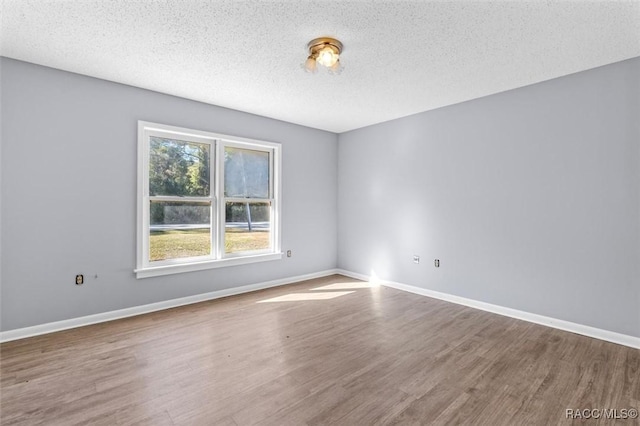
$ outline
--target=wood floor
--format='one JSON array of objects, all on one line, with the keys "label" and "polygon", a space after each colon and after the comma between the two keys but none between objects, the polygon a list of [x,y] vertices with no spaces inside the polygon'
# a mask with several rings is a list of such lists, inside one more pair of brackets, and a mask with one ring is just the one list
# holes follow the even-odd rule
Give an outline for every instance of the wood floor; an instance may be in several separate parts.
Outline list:
[{"label": "wood floor", "polygon": [[[570,424],[565,409],[611,408],[616,409],[640,408],[640,350],[633,349],[384,287],[374,287],[339,275],[291,285],[8,343],[0,345],[1,395],[1,425],[145,424],[150,425],[252,425],[485,424],[489,425]],[[575,424],[610,424],[614,422],[581,421]],[[637,420],[617,420],[624,425],[638,424]]]}]

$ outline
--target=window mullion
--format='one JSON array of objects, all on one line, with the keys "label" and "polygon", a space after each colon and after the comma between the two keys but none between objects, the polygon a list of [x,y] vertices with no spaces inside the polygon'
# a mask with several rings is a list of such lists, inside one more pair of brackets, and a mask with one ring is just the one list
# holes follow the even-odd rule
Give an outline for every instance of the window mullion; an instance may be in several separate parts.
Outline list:
[{"label": "window mullion", "polygon": [[218,197],[218,192],[216,187],[218,180],[217,172],[218,170],[218,153],[217,148],[218,144],[218,140],[213,140],[209,149],[209,194],[211,197],[211,213],[209,217],[210,221],[211,243],[211,255],[214,259],[218,259],[218,225],[217,227],[219,213],[218,205],[220,201]]},{"label": "window mullion", "polygon": [[273,202],[274,198],[259,198],[255,197],[247,198],[229,197],[225,197],[225,202],[242,203],[268,203]]},{"label": "window mullion", "polygon": [[217,220],[216,225],[216,236],[217,246],[216,257],[221,260],[224,256],[224,229],[226,200],[224,196],[224,143],[219,140],[216,143],[216,184],[217,212],[216,216]]},{"label": "window mullion", "polygon": [[187,196],[149,196],[149,201],[155,201],[178,202],[183,202],[204,203],[211,202],[213,198],[212,196],[191,197]]}]

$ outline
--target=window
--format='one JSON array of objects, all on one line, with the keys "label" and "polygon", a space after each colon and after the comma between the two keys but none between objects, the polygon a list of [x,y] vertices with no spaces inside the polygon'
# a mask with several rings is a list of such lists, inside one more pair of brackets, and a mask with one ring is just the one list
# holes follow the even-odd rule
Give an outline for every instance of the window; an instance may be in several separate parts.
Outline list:
[{"label": "window", "polygon": [[139,121],[138,151],[138,256],[136,273],[138,278],[270,260],[280,259],[279,216],[280,144],[246,139]]}]

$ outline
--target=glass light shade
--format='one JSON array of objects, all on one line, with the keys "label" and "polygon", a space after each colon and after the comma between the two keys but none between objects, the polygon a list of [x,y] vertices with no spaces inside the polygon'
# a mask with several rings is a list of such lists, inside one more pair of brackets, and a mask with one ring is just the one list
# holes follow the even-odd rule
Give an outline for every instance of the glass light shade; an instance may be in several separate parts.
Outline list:
[{"label": "glass light shade", "polygon": [[334,65],[337,61],[339,57],[330,46],[324,46],[319,52],[317,61],[322,65],[326,67],[330,67]]},{"label": "glass light shade", "polygon": [[333,74],[338,75],[342,73],[343,69],[343,67],[338,59],[328,70],[330,74]]},{"label": "glass light shade", "polygon": [[303,68],[304,66],[305,71],[309,73],[316,73],[317,71],[317,64],[315,59],[311,56],[309,56],[305,62]]}]

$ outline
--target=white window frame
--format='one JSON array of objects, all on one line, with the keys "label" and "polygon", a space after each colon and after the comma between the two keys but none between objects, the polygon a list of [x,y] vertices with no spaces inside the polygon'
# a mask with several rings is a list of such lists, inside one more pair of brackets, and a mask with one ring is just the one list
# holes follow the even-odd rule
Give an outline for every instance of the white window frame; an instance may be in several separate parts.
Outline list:
[{"label": "white window frame", "polygon": [[[277,143],[244,138],[143,121],[138,121],[138,181],[137,214],[137,260],[135,272],[137,278],[142,278],[260,262],[282,259],[280,234],[281,152],[281,145]],[[170,259],[150,262],[149,254],[150,200],[157,200],[210,203],[211,239],[212,251],[209,256]],[[210,196],[195,197],[149,196],[149,182],[150,140],[152,136],[174,138],[191,142],[209,144],[210,178]],[[233,198],[224,196],[224,150],[226,146],[237,148],[270,152],[269,179],[270,189],[269,198]],[[225,211],[226,202],[270,203],[270,249],[231,253],[227,254],[224,249]]]}]

